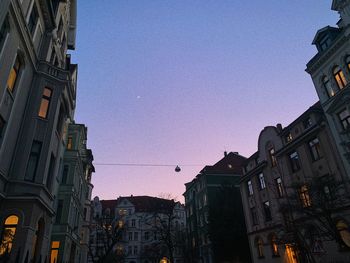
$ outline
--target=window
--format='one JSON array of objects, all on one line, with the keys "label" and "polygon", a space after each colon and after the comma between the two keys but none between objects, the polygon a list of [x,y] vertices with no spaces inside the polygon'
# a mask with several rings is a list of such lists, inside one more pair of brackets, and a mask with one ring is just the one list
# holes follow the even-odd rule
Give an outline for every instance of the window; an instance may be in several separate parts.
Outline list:
[{"label": "window", "polygon": [[279,197],[283,197],[283,186],[281,178],[278,178],[274,181],[276,182],[277,192]]},{"label": "window", "polygon": [[299,196],[301,203],[304,208],[311,207],[311,201],[308,189],[309,188],[305,185],[301,186],[301,187],[299,191]]},{"label": "window", "polygon": [[337,222],[336,226],[338,231],[345,246],[350,247],[350,236],[349,227],[347,223],[343,220],[341,220]]},{"label": "window", "polygon": [[49,168],[46,181],[46,187],[50,190],[51,190],[54,177],[54,173],[55,163],[56,160],[53,154],[51,154],[50,162],[49,164]]},{"label": "window", "polygon": [[68,136],[67,143],[67,150],[71,150],[73,147],[73,146],[72,143],[73,145],[72,140],[73,140],[72,136]]},{"label": "window", "polygon": [[295,172],[299,170],[300,168],[300,163],[298,154],[295,150],[294,152],[290,153],[289,158],[292,172]]},{"label": "window", "polygon": [[67,182],[68,175],[69,169],[69,165],[64,165],[62,177],[62,184],[66,184]]},{"label": "window", "polygon": [[339,89],[343,89],[347,84],[347,82],[344,75],[342,71],[339,67],[340,66],[336,66],[333,70],[333,75],[335,79]]},{"label": "window", "polygon": [[130,241],[134,240],[132,239],[133,237],[133,233],[132,232],[128,232],[128,240]]},{"label": "window", "polygon": [[39,115],[39,117],[46,119],[47,117],[48,112],[52,95],[52,90],[49,88],[45,87],[43,93],[41,101],[41,103],[38,115]]},{"label": "window", "polygon": [[291,133],[289,132],[286,137],[286,141],[287,143],[293,140],[293,137]]},{"label": "window", "polygon": [[60,1],[61,0],[53,0],[52,3],[52,8],[55,15],[57,12]]},{"label": "window", "polygon": [[320,46],[321,51],[323,51],[328,48],[331,44],[331,40],[329,36],[328,35],[324,36],[324,37],[320,39],[319,44],[319,48]]},{"label": "window", "polygon": [[138,238],[138,232],[134,232],[134,240],[136,240],[137,242]]},{"label": "window", "polygon": [[42,143],[38,141],[33,141],[29,158],[27,165],[25,176],[25,179],[30,181],[34,181],[35,179],[36,172],[40,156],[41,149],[42,145]]},{"label": "window", "polygon": [[145,240],[149,240],[150,236],[149,237],[149,233],[147,230],[144,234],[144,238]]},{"label": "window", "polygon": [[339,119],[343,129],[345,130],[349,127],[350,123],[350,114],[348,110],[346,109],[345,109],[339,113],[338,114]]},{"label": "window", "polygon": [[2,25],[1,24],[0,33],[0,53],[2,50],[3,46],[5,42],[5,40],[9,32],[10,28],[8,18],[5,18],[5,19]]},{"label": "window", "polygon": [[324,87],[326,91],[329,98],[334,96],[336,92],[336,91],[332,86],[331,82],[329,81],[328,77],[325,76],[322,81]]},{"label": "window", "polygon": [[313,161],[319,160],[321,157],[321,153],[320,144],[318,138],[314,138],[313,140],[309,141],[309,143],[308,143],[310,151]]},{"label": "window", "polygon": [[136,246],[134,246],[134,249],[133,254],[136,255],[138,254],[138,247]]},{"label": "window", "polygon": [[308,118],[304,120],[303,123],[304,129],[306,129],[310,128],[313,124],[311,118]]},{"label": "window", "polygon": [[34,3],[29,19],[28,23],[28,27],[31,34],[33,37],[36,27],[36,23],[37,25],[38,19],[39,17],[37,8],[35,3]]},{"label": "window", "polygon": [[56,219],[55,221],[56,223],[60,223],[61,222],[63,207],[63,200],[58,200],[57,210],[56,215]]},{"label": "window", "polygon": [[272,253],[273,257],[278,257],[279,255],[279,253],[277,241],[277,237],[274,235],[272,235],[271,240],[271,245]]},{"label": "window", "polygon": [[58,118],[56,126],[56,130],[59,135],[61,135],[63,123],[64,123],[64,119],[65,111],[63,105],[61,105]]},{"label": "window", "polygon": [[59,261],[57,261],[58,259],[58,255],[59,251],[60,241],[52,241],[51,246],[51,250],[50,263],[55,263]]},{"label": "window", "polygon": [[260,173],[259,176],[260,188],[261,190],[266,188],[266,186],[263,173]]},{"label": "window", "polygon": [[277,160],[275,155],[275,151],[274,148],[271,148],[269,151],[269,155],[271,163],[271,166],[274,167],[277,165]]},{"label": "window", "polygon": [[247,183],[248,188],[248,192],[251,197],[253,194],[253,189],[252,182],[250,179]]},{"label": "window", "polygon": [[11,215],[6,218],[2,232],[1,242],[0,249],[0,259],[4,254],[8,254],[10,253],[12,248],[15,235],[17,226],[19,219],[16,215]]},{"label": "window", "polygon": [[18,77],[21,65],[19,59],[19,57],[17,56],[14,64],[11,69],[9,76],[7,80],[7,88],[12,94],[14,91],[15,87]]},{"label": "window", "polygon": [[346,64],[348,68],[349,71],[350,69],[350,56],[347,56],[346,59]]},{"label": "window", "polygon": [[251,208],[251,213],[253,225],[257,225],[259,224],[258,220],[258,216],[256,208]]},{"label": "window", "polygon": [[258,238],[256,242],[258,255],[259,258],[263,258],[264,256],[263,240],[260,238]]},{"label": "window", "polygon": [[2,134],[6,123],[4,119],[3,119],[1,115],[0,116],[0,139],[2,136]]},{"label": "window", "polygon": [[272,219],[270,207],[270,205],[269,201],[265,202],[264,201],[263,205],[265,216],[265,221],[271,221]]},{"label": "window", "polygon": [[136,220],[134,219],[132,219],[131,224],[132,227],[135,227],[136,223]]}]

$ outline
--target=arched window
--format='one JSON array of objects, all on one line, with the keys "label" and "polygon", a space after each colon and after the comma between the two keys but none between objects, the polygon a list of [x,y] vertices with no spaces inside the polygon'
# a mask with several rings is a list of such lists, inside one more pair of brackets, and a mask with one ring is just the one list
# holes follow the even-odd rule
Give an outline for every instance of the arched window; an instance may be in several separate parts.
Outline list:
[{"label": "arched window", "polygon": [[12,248],[15,235],[17,226],[19,219],[16,215],[12,215],[8,217],[7,217],[4,224],[4,228],[3,228],[1,241],[0,248],[0,257],[7,254],[10,254]]},{"label": "arched window", "polygon": [[343,73],[339,66],[335,66],[337,67],[334,67],[333,71],[333,75],[339,88],[339,89],[343,89],[347,84],[347,82]]},{"label": "arched window", "polygon": [[336,225],[338,232],[339,230],[340,237],[341,235],[342,240],[347,247],[350,247],[350,233],[348,224],[343,220],[339,220]]},{"label": "arched window", "polygon": [[322,80],[323,85],[325,89],[327,92],[328,97],[332,97],[334,96],[336,92],[332,86],[332,85],[327,76],[324,76]]},{"label": "arched window", "polygon": [[274,257],[279,256],[279,252],[278,248],[277,239],[276,235],[272,235],[270,239],[271,244],[272,254]]},{"label": "arched window", "polygon": [[260,258],[264,257],[264,253],[263,240],[261,238],[257,238],[256,240],[256,244],[258,255],[259,259]]}]

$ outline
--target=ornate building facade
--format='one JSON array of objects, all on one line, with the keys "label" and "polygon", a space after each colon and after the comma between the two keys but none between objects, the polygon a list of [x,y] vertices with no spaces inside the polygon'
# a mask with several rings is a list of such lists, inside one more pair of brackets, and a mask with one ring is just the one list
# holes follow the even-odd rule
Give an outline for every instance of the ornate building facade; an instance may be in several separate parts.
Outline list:
[{"label": "ornate building facade", "polygon": [[59,185],[62,179],[64,153],[68,143],[67,138],[68,124],[73,123],[76,100],[77,65],[71,63],[70,56],[66,51],[75,49],[76,21],[77,4],[75,0],[62,1],[58,0],[47,1],[35,0],[2,0],[0,4],[0,159],[0,211],[1,239],[0,256],[2,261],[19,262],[48,262],[52,251],[58,251],[57,243],[50,243],[53,225],[59,206]]}]

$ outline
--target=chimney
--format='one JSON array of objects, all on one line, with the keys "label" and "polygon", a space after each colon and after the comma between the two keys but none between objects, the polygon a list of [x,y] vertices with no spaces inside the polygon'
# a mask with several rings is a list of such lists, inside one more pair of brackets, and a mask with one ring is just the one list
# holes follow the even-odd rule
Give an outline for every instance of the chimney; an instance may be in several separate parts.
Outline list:
[{"label": "chimney", "polygon": [[228,156],[227,155],[227,151],[224,151],[224,157]]},{"label": "chimney", "polygon": [[276,126],[278,132],[281,132],[282,130],[282,126],[279,122]]}]

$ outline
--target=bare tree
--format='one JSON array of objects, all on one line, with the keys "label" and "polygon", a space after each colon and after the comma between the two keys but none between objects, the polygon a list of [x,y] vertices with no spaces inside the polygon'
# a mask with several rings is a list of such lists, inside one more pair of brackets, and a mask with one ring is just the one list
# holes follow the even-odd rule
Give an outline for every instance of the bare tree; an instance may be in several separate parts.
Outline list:
[{"label": "bare tree", "polygon": [[124,262],[124,253],[123,249],[119,248],[116,244],[121,242],[123,233],[125,228],[117,222],[109,213],[93,218],[93,222],[90,227],[91,235],[90,234],[89,254],[91,261],[95,263]]}]

